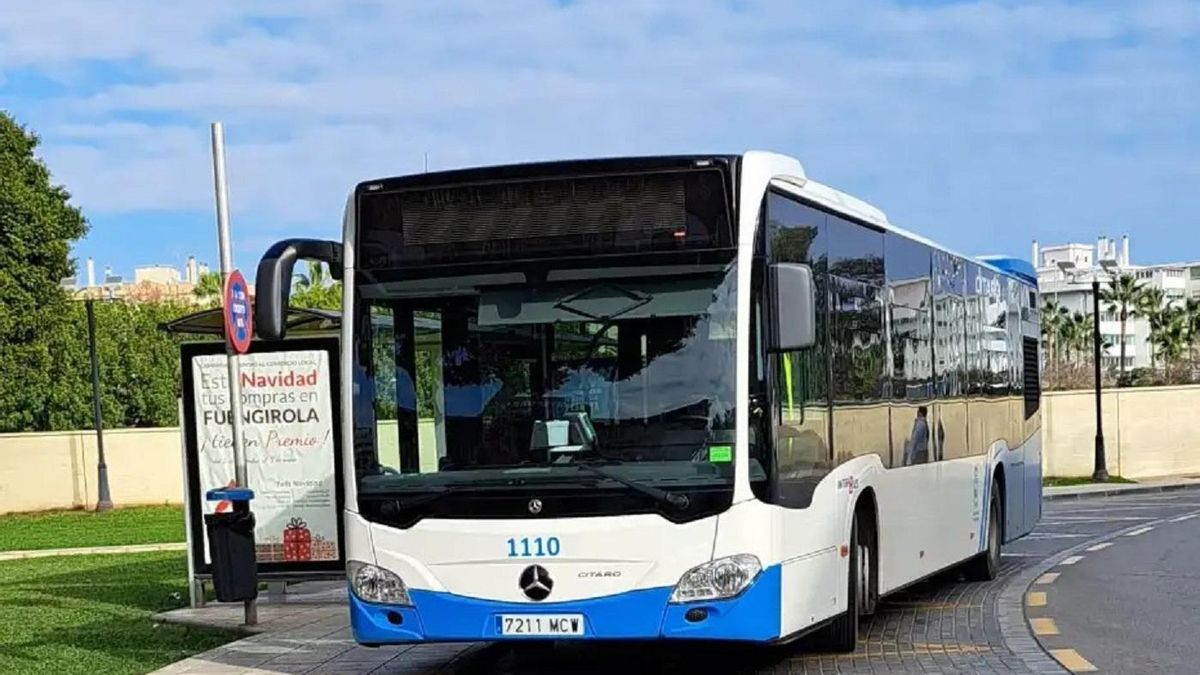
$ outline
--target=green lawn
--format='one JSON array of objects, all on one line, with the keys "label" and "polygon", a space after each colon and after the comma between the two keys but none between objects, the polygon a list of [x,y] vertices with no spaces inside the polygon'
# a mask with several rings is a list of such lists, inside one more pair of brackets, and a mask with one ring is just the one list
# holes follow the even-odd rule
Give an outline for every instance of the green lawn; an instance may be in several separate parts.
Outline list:
[{"label": "green lawn", "polygon": [[[1093,482],[1091,476],[1082,476],[1060,477],[1046,476],[1043,480],[1044,487],[1067,486],[1090,484]],[[1131,484],[1137,482],[1120,476],[1110,475],[1107,483],[1114,483]]]},{"label": "green lawn", "polygon": [[151,506],[114,509],[106,512],[62,511],[29,514],[16,514],[0,516],[0,551],[15,550],[180,542],[185,540],[183,511],[181,506]]},{"label": "green lawn", "polygon": [[126,673],[144,673],[237,638],[234,633],[155,623],[150,617],[155,612],[186,604],[186,562],[184,552],[155,553],[70,556],[0,562],[0,673],[52,673],[91,675]]}]

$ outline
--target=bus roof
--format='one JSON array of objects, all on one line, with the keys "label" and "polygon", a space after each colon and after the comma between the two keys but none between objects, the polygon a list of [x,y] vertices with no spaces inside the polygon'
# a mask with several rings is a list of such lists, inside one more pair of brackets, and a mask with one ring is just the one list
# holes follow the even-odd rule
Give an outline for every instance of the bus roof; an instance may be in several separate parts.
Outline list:
[{"label": "bus roof", "polygon": [[[967,256],[891,223],[882,210],[863,200],[829,186],[810,179],[802,169],[797,181],[789,182],[790,187],[805,198],[848,217],[871,224],[884,230],[895,233],[934,249],[977,264],[992,271],[1036,287],[1037,283],[1036,272],[1031,264],[1018,258],[1003,256]],[[751,155],[753,151],[745,154]]]},{"label": "bus roof", "polygon": [[[736,167],[739,161],[749,160],[761,151],[750,151],[740,156],[722,153],[616,157],[557,160],[464,168],[367,180],[357,184],[356,192],[414,188],[426,188],[446,185],[618,171],[646,171],[679,170],[708,166]],[[992,271],[1036,287],[1036,272],[1028,262],[1017,258],[1001,256],[967,256],[952,250],[927,238],[892,224],[882,210],[863,200],[829,186],[810,179],[802,169],[789,185],[803,197],[843,215],[895,233],[940,251],[977,264]]]}]

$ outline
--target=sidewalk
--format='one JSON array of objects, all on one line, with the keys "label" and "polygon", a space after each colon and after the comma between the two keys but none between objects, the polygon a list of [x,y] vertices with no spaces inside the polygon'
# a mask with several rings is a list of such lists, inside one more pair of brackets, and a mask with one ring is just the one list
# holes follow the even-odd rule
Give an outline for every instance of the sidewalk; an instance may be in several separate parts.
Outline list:
[{"label": "sidewalk", "polygon": [[202,674],[223,674],[262,675],[286,673],[367,673],[388,665],[388,672],[410,672],[432,663],[447,663],[483,645],[470,644],[420,645],[419,654],[411,653],[415,646],[360,647],[351,637],[346,599],[347,589],[344,581],[328,582],[295,583],[283,596],[260,595],[258,607],[259,624],[254,627],[240,626],[244,613],[241,603],[222,604],[214,603],[198,609],[184,608],[154,615],[156,620],[171,623],[236,629],[253,635],[154,671],[159,675]]},{"label": "sidewalk", "polygon": [[111,546],[24,550],[0,552],[0,561],[62,556],[128,553],[138,553],[168,551],[186,551],[186,543],[182,542],[175,543],[149,544]]},{"label": "sidewalk", "polygon": [[1050,487],[1043,488],[1043,496],[1045,500],[1073,499],[1108,496],[1124,494],[1155,493],[1200,487],[1200,477],[1184,476],[1170,476],[1164,477],[1144,479],[1136,483],[1092,483],[1079,485]]}]

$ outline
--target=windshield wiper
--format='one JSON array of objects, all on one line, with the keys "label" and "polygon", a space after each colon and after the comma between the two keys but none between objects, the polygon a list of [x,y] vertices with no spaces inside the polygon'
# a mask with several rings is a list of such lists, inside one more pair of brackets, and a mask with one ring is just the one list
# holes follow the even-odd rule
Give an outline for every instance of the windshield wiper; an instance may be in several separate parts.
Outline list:
[{"label": "windshield wiper", "polygon": [[402,492],[396,491],[380,490],[382,494],[372,495],[370,491],[364,491],[363,496],[378,499],[382,502],[381,508],[385,513],[392,510],[392,515],[399,512],[434,502],[449,494],[459,491],[459,486],[439,486],[426,489],[410,497]]},{"label": "windshield wiper", "polygon": [[651,486],[623,477],[591,462],[574,462],[569,465],[621,484],[650,497],[660,502],[679,509],[686,509],[691,501],[687,496]]}]

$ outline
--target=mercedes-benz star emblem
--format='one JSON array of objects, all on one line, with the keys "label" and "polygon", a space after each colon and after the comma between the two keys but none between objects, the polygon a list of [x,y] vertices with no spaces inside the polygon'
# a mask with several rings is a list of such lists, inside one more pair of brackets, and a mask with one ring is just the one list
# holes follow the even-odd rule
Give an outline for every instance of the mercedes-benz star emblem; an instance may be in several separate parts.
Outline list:
[{"label": "mercedes-benz star emblem", "polygon": [[531,565],[524,570],[519,579],[519,586],[530,600],[540,601],[548,597],[553,587],[553,581],[546,569],[539,565]]},{"label": "mercedes-benz star emblem", "polygon": [[528,506],[528,510],[530,513],[535,515],[540,513],[543,509],[543,504],[540,499],[534,498],[529,501]]}]

